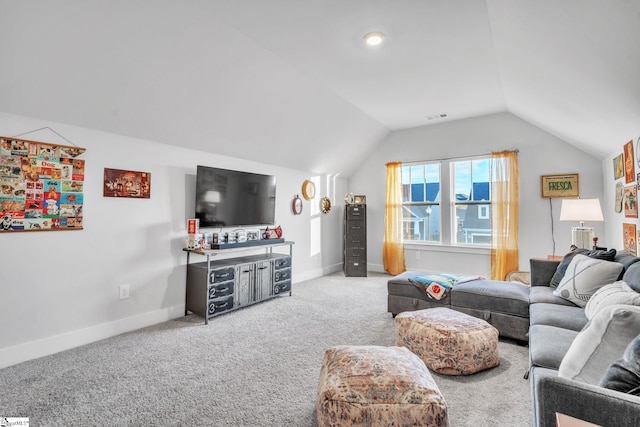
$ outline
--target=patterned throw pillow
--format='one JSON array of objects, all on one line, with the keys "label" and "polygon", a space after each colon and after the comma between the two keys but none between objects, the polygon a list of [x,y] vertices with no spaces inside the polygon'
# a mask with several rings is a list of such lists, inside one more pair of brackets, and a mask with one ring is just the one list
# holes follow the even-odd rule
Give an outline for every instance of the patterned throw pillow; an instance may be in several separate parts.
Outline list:
[{"label": "patterned throw pillow", "polygon": [[623,268],[622,264],[618,263],[591,258],[584,255],[576,255],[570,263],[564,276],[557,289],[553,290],[553,294],[572,302],[581,307],[585,307],[589,299],[598,289],[607,284],[613,283],[619,276]]},{"label": "patterned throw pillow", "polygon": [[615,281],[617,282],[603,286],[594,293],[585,306],[585,314],[588,319],[590,319],[594,317],[598,311],[607,306],[617,304],[624,304],[640,306],[640,293],[636,292],[624,281]]},{"label": "patterned throw pillow", "polygon": [[604,250],[589,250],[580,248],[576,248],[564,256],[562,260],[559,264],[550,282],[550,287],[554,288],[558,286],[565,274],[567,268],[575,256],[579,254],[588,256],[592,258],[605,260],[608,261],[614,261],[617,253],[616,249]]}]

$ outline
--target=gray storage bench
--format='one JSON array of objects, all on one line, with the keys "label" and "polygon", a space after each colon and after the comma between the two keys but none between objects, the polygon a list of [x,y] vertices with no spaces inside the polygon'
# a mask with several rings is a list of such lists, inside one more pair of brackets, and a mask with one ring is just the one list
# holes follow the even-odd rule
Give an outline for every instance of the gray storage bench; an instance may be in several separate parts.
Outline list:
[{"label": "gray storage bench", "polygon": [[445,307],[459,311],[484,320],[498,329],[500,335],[521,341],[528,341],[529,319],[529,286],[515,282],[498,281],[481,279],[455,285],[448,294],[441,300],[435,300],[430,298],[417,287],[410,283],[408,279],[414,277],[432,273],[413,271],[407,271],[388,280],[388,310],[394,317],[401,312],[440,307]]}]

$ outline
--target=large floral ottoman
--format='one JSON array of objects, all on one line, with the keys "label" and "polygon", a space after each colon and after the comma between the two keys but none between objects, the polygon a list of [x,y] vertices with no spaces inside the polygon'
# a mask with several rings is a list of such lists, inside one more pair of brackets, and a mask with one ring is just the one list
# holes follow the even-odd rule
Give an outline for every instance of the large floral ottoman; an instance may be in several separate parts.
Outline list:
[{"label": "large floral ottoman", "polygon": [[498,330],[484,320],[447,308],[432,308],[415,311],[401,313],[396,316],[395,321],[398,336],[396,345],[406,347],[421,358],[429,369],[442,374],[453,375],[467,375],[496,366],[500,363],[498,351]]},{"label": "large floral ottoman", "polygon": [[361,426],[438,426],[449,426],[446,403],[430,373],[422,360],[405,348],[401,347],[359,346],[336,346],[326,350],[320,374],[316,404],[318,427]]}]

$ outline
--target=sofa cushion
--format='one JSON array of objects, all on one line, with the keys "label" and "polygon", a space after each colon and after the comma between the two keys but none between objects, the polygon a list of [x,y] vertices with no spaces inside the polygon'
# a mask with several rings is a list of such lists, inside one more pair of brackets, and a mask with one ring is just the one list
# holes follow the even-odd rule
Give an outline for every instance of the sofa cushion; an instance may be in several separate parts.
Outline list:
[{"label": "sofa cushion", "polygon": [[530,325],[547,325],[554,326],[579,332],[585,326],[588,321],[583,309],[579,307],[545,303],[540,303],[530,305]]},{"label": "sofa cushion", "polygon": [[[634,263],[627,267],[622,278],[634,291],[640,292],[640,263]],[[640,259],[640,258],[632,257],[635,259]]]},{"label": "sofa cushion", "polygon": [[614,305],[603,308],[595,315],[573,341],[559,368],[559,376],[566,378],[583,382],[597,386],[610,365],[622,356],[627,346],[640,332],[640,307],[625,305]]},{"label": "sofa cushion", "polygon": [[459,284],[454,287],[454,291],[450,294],[452,306],[485,310],[492,312],[513,314],[518,316],[525,317],[529,317],[529,286],[520,283],[489,280],[477,280]]},{"label": "sofa cushion", "polygon": [[618,304],[624,304],[640,306],[640,294],[632,289],[623,281],[617,281],[613,283],[603,286],[594,293],[585,306],[585,314],[587,318],[591,319],[598,311],[607,306]]},{"label": "sofa cushion", "polygon": [[595,259],[579,254],[574,256],[566,271],[565,275],[555,291],[554,295],[564,298],[582,307],[586,306],[587,301],[595,291],[606,284],[614,282],[619,276],[623,268],[620,263]]},{"label": "sofa cushion", "polygon": [[640,334],[627,346],[622,358],[613,363],[607,371],[600,382],[600,386],[607,388],[634,395],[640,396]]},{"label": "sofa cushion", "polygon": [[610,261],[614,261],[617,253],[616,249],[611,249],[607,251],[601,250],[589,250],[580,248],[576,248],[565,255],[556,270],[549,285],[553,288],[557,287],[562,280],[568,267],[575,256],[579,254],[587,256],[596,259],[600,259]]},{"label": "sofa cushion", "polygon": [[561,305],[568,306],[577,307],[577,305],[567,300],[557,296],[553,293],[556,288],[551,288],[547,286],[535,286],[530,288],[529,300],[530,304],[545,303]]},{"label": "sofa cushion", "polygon": [[554,326],[546,325],[531,325],[529,332],[529,349],[531,366],[537,366],[557,370],[570,347],[573,341],[577,337],[578,332]]}]

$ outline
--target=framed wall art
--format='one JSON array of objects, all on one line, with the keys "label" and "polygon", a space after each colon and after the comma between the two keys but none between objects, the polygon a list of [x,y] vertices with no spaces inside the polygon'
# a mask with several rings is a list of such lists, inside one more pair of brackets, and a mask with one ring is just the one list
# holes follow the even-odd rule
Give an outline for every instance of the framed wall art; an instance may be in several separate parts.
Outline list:
[{"label": "framed wall art", "polygon": [[545,175],[541,176],[541,197],[546,198],[564,198],[579,197],[579,174],[564,174],[562,175]]},{"label": "framed wall art", "polygon": [[636,225],[628,223],[623,223],[623,242],[624,250],[631,254],[635,256],[637,252],[636,229]]},{"label": "framed wall art", "polygon": [[621,179],[624,175],[624,165],[623,154],[621,153],[613,159],[613,164],[614,180]]},{"label": "framed wall art", "polygon": [[83,188],[85,172],[84,148],[73,146],[66,146],[0,136],[0,232],[74,230],[83,229]]},{"label": "framed wall art", "polygon": [[637,187],[634,185],[629,185],[624,188],[624,213],[626,218],[638,218],[637,193]]},{"label": "framed wall art", "polygon": [[625,181],[627,184],[635,181],[635,159],[633,151],[633,141],[629,140],[624,146],[624,153],[625,175]]},{"label": "framed wall art", "polygon": [[151,190],[151,174],[148,172],[144,172],[104,168],[103,197],[143,198],[149,199]]}]

